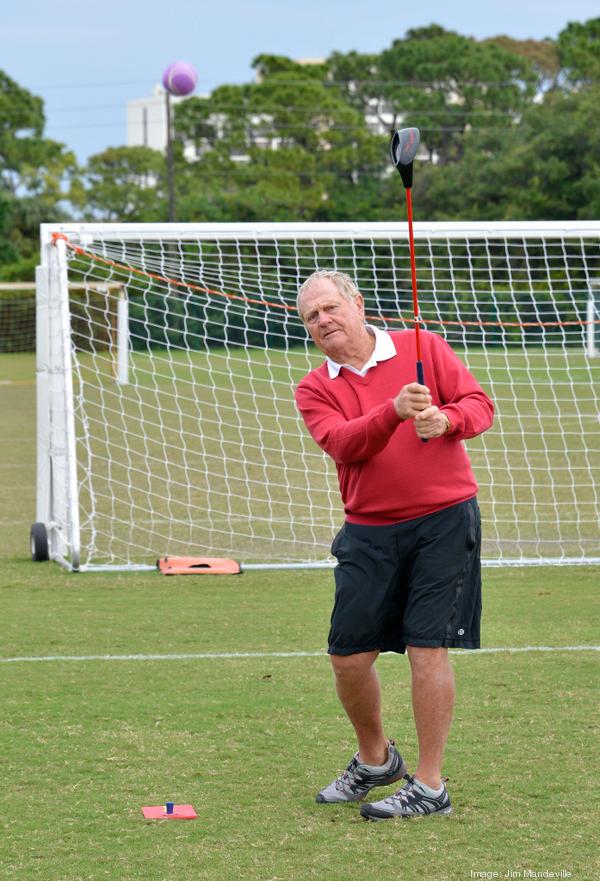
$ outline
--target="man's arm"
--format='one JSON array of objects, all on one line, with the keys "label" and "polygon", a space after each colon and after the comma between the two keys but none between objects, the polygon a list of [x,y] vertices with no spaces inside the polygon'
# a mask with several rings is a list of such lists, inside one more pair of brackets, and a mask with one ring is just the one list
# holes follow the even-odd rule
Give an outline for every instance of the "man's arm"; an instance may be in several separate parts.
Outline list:
[{"label": "man's arm", "polygon": [[402,420],[396,410],[393,399],[388,399],[363,416],[348,420],[320,390],[304,382],[297,387],[295,398],[299,410],[311,435],[318,445],[338,464],[362,461],[371,457],[383,449]]},{"label": "man's arm", "polygon": [[372,457],[386,446],[399,424],[414,417],[431,404],[431,398],[424,386],[412,383],[402,388],[398,395],[373,408],[369,413],[352,419],[347,419],[319,388],[306,381],[299,384],[296,393],[296,403],[309,431],[316,442],[338,464],[363,461]]}]

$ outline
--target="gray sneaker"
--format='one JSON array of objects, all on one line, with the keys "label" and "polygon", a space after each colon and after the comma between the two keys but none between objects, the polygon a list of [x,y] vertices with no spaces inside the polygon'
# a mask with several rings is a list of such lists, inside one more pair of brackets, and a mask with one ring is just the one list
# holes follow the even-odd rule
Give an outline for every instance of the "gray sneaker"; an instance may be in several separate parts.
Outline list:
[{"label": "gray sneaker", "polygon": [[379,820],[397,817],[408,818],[432,814],[443,815],[448,815],[452,813],[452,808],[449,796],[444,784],[442,794],[438,797],[427,795],[415,778],[409,776],[405,785],[393,795],[377,802],[361,805],[360,814],[367,820]]},{"label": "gray sneaker", "polygon": [[362,800],[375,786],[384,786],[392,783],[407,775],[407,766],[395,747],[394,741],[390,740],[388,744],[388,759],[385,765],[377,766],[360,763],[357,752],[344,772],[335,780],[316,795],[316,803],[337,803],[356,802]]}]

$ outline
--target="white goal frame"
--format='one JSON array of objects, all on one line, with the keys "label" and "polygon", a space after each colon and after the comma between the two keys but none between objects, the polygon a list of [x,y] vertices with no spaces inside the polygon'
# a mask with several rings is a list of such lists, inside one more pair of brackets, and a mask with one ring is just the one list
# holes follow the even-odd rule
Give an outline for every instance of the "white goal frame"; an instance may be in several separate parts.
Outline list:
[{"label": "white goal frame", "polygon": [[[69,241],[73,240],[83,249],[108,238],[124,242],[162,242],[175,253],[181,240],[257,243],[275,241],[286,243],[299,241],[356,243],[385,241],[404,246],[408,236],[406,223],[270,224],[69,224],[42,224],[41,229],[41,262],[36,274],[37,494],[36,521],[47,527],[50,558],[72,571],[109,570],[149,570],[155,568],[155,558],[171,549],[164,547],[148,550],[148,559],[91,559],[82,553],[81,492],[85,463],[77,462],[79,420],[86,418],[76,414],[74,383],[74,345],[71,333],[70,290],[77,286],[100,292],[109,290],[120,299],[111,338],[111,356],[114,366],[114,382],[126,387],[129,381],[129,326],[126,282],[112,276],[107,280],[86,273],[71,276],[69,262]],[[485,241],[491,244],[515,241],[591,242],[600,244],[600,222],[488,223],[415,223],[414,234],[416,244]],[[487,566],[600,563],[600,540],[596,547],[587,538],[578,551],[558,549],[555,554],[521,552],[482,560]],[[599,271],[595,268],[587,281],[588,289],[578,320],[564,323],[576,325],[577,343],[586,359],[589,380],[592,384],[592,360],[597,354],[594,329],[600,324],[597,293]],[[600,401],[597,390],[592,390],[591,405],[577,414],[581,431],[590,433],[590,443],[584,449],[587,471],[593,481],[598,455]],[[329,567],[333,562],[327,551],[318,559],[241,561],[243,568],[270,568]],[[600,532],[599,492],[596,486],[588,510],[594,510]],[[332,515],[332,523],[343,521],[341,506]],[[426,300],[432,292],[420,283],[421,297]],[[94,529],[89,513],[85,514],[87,528]],[[432,331],[445,323],[433,321]],[[420,275],[420,261],[417,253],[417,279]],[[198,554],[202,549],[191,547],[188,552]],[[556,434],[560,413],[551,431]],[[286,293],[291,303],[296,291]],[[337,486],[332,485],[332,499],[336,496]],[[553,466],[546,453],[548,468]],[[501,492],[514,493],[514,487]]]}]

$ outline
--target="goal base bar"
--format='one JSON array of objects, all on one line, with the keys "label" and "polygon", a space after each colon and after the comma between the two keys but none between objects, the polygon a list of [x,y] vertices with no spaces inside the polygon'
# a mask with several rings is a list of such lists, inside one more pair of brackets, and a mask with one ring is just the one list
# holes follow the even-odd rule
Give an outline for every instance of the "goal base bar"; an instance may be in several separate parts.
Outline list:
[{"label": "goal base bar", "polygon": [[529,567],[552,566],[589,566],[600,565],[600,557],[575,557],[573,558],[536,558],[514,559],[486,560],[481,561],[482,568]]},{"label": "goal base bar", "polygon": [[[583,557],[581,558],[537,558],[494,560],[482,560],[482,568],[507,568],[553,566],[600,566],[600,557]],[[54,559],[70,571],[75,572],[157,572],[156,564],[127,563],[121,564],[83,564],[76,570],[64,558]],[[334,561],[324,561],[322,562],[292,563],[240,563],[240,571],[297,570],[312,570],[332,569],[336,565]]]}]

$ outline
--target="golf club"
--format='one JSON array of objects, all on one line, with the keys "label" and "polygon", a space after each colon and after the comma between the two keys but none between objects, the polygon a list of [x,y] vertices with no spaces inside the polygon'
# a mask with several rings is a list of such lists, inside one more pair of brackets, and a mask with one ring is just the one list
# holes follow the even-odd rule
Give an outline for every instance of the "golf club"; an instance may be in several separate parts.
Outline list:
[{"label": "golf club", "polygon": [[[418,128],[408,128],[394,131],[391,143],[391,158],[401,177],[406,192],[410,258],[415,336],[416,348],[416,364],[417,380],[421,385],[425,384],[420,342],[419,313],[413,223],[412,198],[411,191],[413,180],[413,163],[420,141],[420,134]],[[422,442],[427,442],[427,438],[422,438]]]}]

